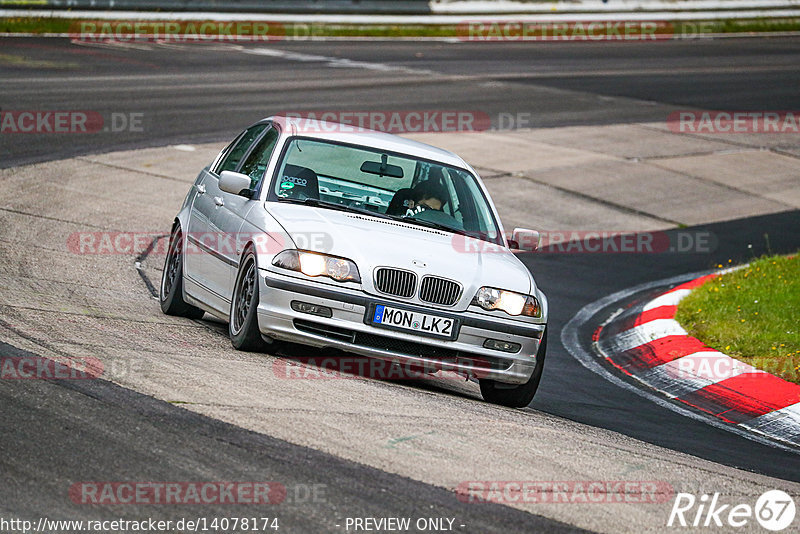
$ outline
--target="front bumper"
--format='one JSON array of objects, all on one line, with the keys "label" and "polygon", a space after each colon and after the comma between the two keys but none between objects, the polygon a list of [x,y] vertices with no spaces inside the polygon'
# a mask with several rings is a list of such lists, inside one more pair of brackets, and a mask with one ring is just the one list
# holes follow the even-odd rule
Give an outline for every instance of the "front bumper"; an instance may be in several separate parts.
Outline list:
[{"label": "front bumper", "polygon": [[[258,307],[258,322],[261,333],[269,338],[293,342],[316,347],[332,347],[360,355],[419,367],[423,369],[442,369],[473,377],[490,379],[509,384],[521,384],[528,381],[536,365],[536,356],[545,325],[512,321],[500,321],[472,312],[455,313],[431,307],[413,306],[415,310],[426,313],[450,315],[457,315],[461,323],[457,338],[451,341],[377,327],[367,323],[365,316],[370,303],[407,306],[404,302],[382,297],[375,297],[362,292],[299,279],[261,269],[259,273],[260,301]],[[297,311],[290,306],[293,301],[322,306],[331,309],[331,318]],[[521,348],[516,354],[484,348],[484,341],[491,339],[519,344]]]}]

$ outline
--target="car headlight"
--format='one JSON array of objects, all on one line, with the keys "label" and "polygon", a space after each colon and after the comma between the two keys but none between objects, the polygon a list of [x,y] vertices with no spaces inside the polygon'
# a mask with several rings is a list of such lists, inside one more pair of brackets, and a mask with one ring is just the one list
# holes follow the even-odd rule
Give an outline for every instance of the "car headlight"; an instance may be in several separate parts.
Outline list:
[{"label": "car headlight", "polygon": [[541,317],[542,310],[538,300],[532,296],[490,287],[481,287],[476,294],[472,301],[472,305],[476,305],[486,310],[501,310],[513,316],[523,315],[537,318]]},{"label": "car headlight", "polygon": [[290,249],[283,251],[276,255],[272,262],[274,266],[299,272],[311,277],[325,276],[339,282],[353,282],[360,283],[360,276],[355,263],[348,259],[320,253]]}]

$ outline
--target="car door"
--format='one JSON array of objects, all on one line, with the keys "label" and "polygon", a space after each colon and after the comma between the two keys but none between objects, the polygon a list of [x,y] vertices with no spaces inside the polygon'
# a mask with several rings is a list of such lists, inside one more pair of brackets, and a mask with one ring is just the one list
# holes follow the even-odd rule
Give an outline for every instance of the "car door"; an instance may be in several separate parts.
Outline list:
[{"label": "car door", "polygon": [[[243,196],[221,191],[221,205],[217,206],[211,221],[213,226],[219,229],[223,235],[223,239],[219,241],[219,254],[227,271],[224,278],[219,281],[225,285],[223,294],[230,299],[238,268],[238,260],[249,237],[240,233],[247,215],[258,203],[256,195],[255,200],[251,200]],[[258,191],[264,178],[265,172],[279,137],[279,132],[276,127],[271,126],[261,134],[235,171],[248,175],[251,179],[250,191]]]},{"label": "car door", "polygon": [[197,191],[189,216],[187,232],[187,252],[185,256],[184,267],[185,276],[192,282],[198,285],[203,295],[198,295],[202,300],[221,312],[227,312],[229,307],[228,278],[230,267],[227,263],[228,258],[218,252],[224,247],[225,237],[223,229],[219,228],[219,210],[224,204],[223,193],[219,188],[219,174],[225,170],[236,170],[255,141],[269,127],[269,123],[259,123],[242,132],[214,167],[210,168],[196,185]]}]

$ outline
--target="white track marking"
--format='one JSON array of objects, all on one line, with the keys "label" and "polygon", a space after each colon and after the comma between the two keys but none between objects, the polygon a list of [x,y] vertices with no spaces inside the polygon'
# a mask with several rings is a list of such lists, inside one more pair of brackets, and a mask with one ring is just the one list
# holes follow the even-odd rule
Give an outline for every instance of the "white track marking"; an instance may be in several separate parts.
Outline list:
[{"label": "white track marking", "polygon": [[433,71],[374,62],[360,61],[343,58],[295,52],[266,47],[246,47],[238,45],[236,48],[242,53],[254,55],[260,55],[278,58],[290,61],[295,61],[307,63],[320,63],[327,67],[340,68],[357,68],[369,70],[386,72],[397,71],[409,73],[430,75],[435,74]]},{"label": "white track marking", "polygon": [[795,438],[800,437],[800,403],[798,403],[763,415],[753,419],[743,425],[756,431],[767,433],[775,433],[787,435],[791,438]]}]

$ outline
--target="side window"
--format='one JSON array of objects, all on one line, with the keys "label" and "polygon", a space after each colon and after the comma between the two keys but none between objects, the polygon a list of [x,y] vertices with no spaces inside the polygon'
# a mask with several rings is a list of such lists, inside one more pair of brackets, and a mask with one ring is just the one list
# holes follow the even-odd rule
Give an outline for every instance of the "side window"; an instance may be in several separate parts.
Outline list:
[{"label": "side window", "polygon": [[252,143],[258,136],[270,124],[256,124],[245,131],[237,141],[235,145],[223,158],[214,171],[218,174],[224,171],[235,171],[240,161],[247,151]]},{"label": "side window", "polygon": [[[481,198],[482,192],[474,180],[465,178],[461,171],[449,171],[453,177],[453,183],[459,202],[458,206],[459,218],[462,222],[465,230],[469,232],[476,232],[480,234],[485,234],[489,228],[494,228],[493,218],[487,204],[485,208],[481,207],[477,199]],[[493,231],[488,236],[492,239],[497,237]]]},{"label": "side window", "polygon": [[234,140],[223,148],[211,164],[210,169],[211,172],[217,172],[221,161],[224,159],[235,145],[242,135],[243,134],[239,134]]},{"label": "side window", "polygon": [[251,177],[251,189],[255,189],[257,185],[262,179],[279,136],[278,132],[274,127],[266,132],[253,149],[241,168],[240,172]]}]

